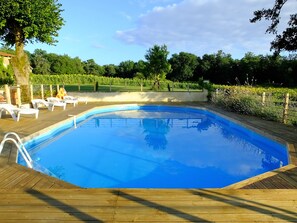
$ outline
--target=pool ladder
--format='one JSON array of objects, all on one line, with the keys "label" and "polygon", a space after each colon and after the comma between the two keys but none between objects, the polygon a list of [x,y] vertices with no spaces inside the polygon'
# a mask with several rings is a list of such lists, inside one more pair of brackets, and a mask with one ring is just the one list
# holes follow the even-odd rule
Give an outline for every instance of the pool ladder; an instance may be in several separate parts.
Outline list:
[{"label": "pool ladder", "polygon": [[25,147],[20,138],[16,133],[12,132],[7,132],[9,133],[6,133],[0,145],[0,154],[1,154],[4,147],[4,144],[8,141],[10,141],[16,145],[18,150],[22,156],[26,163],[29,168],[33,168],[33,162]]}]

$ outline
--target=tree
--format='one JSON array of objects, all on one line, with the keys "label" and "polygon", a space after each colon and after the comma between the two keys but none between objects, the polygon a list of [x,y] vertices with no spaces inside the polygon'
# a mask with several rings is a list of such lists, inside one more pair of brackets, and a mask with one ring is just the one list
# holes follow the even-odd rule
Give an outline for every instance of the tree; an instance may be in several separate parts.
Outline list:
[{"label": "tree", "polygon": [[277,54],[281,51],[283,50],[290,51],[296,51],[297,49],[297,14],[291,14],[288,23],[288,27],[284,30],[282,34],[278,34],[278,30],[277,30],[279,22],[280,22],[280,17],[281,11],[283,7],[288,0],[275,0],[275,3],[273,8],[258,10],[254,12],[254,16],[255,17],[250,20],[253,24],[254,23],[261,20],[263,18],[267,20],[271,20],[271,24],[267,27],[266,33],[271,33],[276,35],[275,39],[271,42],[271,49],[274,49]]},{"label": "tree", "polygon": [[[80,58],[78,57],[74,57],[76,58],[70,58],[69,62],[70,62],[67,67],[68,74],[82,74],[84,73],[84,69],[83,64]],[[71,68],[73,69],[68,69]]]},{"label": "tree", "polygon": [[143,124],[144,132],[145,136],[145,140],[148,146],[151,147],[155,150],[165,150],[168,143],[166,136],[169,132],[170,128],[168,124],[169,123],[162,119],[153,120],[155,119],[148,119],[146,118],[142,120]]},{"label": "tree", "polygon": [[134,64],[135,74],[133,78],[142,79],[146,79],[144,78],[148,75],[144,75],[146,74],[146,68],[147,66],[145,61],[141,60],[140,60]]},{"label": "tree", "polygon": [[104,76],[113,77],[116,73],[116,66],[114,64],[110,64],[108,65],[104,65],[103,67],[105,71],[105,72]]},{"label": "tree", "polygon": [[83,62],[84,69],[86,74],[101,75],[103,75],[105,71],[104,72],[104,68],[97,64],[94,60],[95,59],[90,59],[88,60]]},{"label": "tree", "polygon": [[46,57],[47,54],[46,51],[40,49],[36,49],[33,54],[32,53],[30,60],[33,74],[50,74],[51,71],[50,70],[51,65],[50,64]]},{"label": "tree", "polygon": [[148,50],[146,56],[145,54],[145,58],[147,61],[147,70],[149,75],[148,78],[154,80],[154,84],[157,89],[161,88],[160,87],[160,81],[166,79],[166,75],[171,71],[171,66],[167,59],[169,53],[167,50],[167,46],[165,45],[162,46],[154,45],[154,47]]},{"label": "tree", "polygon": [[260,79],[261,82],[261,77],[258,75],[262,75],[266,73],[262,71],[260,71],[261,66],[260,68],[261,57],[263,56],[257,56],[252,53],[253,52],[249,52],[245,54],[245,55],[240,61],[239,65],[240,65],[238,74],[236,77],[237,84],[251,85],[256,84],[254,83]]},{"label": "tree", "polygon": [[121,77],[122,78],[133,78],[136,72],[135,73],[134,65],[135,63],[133,61],[129,60],[128,61],[124,61],[119,64],[117,68],[117,76]]},{"label": "tree", "polygon": [[209,55],[207,54],[203,55],[201,62],[201,72],[203,79],[209,80],[213,83],[222,84],[229,84],[234,80],[233,69],[235,68],[235,64],[230,54],[227,54],[220,50],[215,54],[211,54]]},{"label": "tree", "polygon": [[51,66],[51,73],[56,74],[82,74],[85,72],[82,61],[78,57],[72,58],[70,56],[66,55],[59,55],[52,53],[48,54],[47,53],[46,57],[49,62]]},{"label": "tree", "polygon": [[192,79],[193,78],[194,72],[198,64],[197,56],[193,54],[189,53],[182,52],[178,54],[173,54],[171,58],[169,60],[170,65],[171,63],[172,70],[168,75],[168,79],[175,81],[188,81]]},{"label": "tree", "polygon": [[53,38],[58,36],[57,30],[58,32],[64,23],[64,21],[61,15],[61,5],[55,0],[2,0],[0,3],[0,39],[9,45],[15,46],[16,56],[11,60],[17,84],[23,85],[23,92],[27,97],[30,89],[28,88],[30,69],[28,58],[24,50],[25,44],[29,42],[33,43],[35,41],[49,44],[53,44],[57,41]]}]

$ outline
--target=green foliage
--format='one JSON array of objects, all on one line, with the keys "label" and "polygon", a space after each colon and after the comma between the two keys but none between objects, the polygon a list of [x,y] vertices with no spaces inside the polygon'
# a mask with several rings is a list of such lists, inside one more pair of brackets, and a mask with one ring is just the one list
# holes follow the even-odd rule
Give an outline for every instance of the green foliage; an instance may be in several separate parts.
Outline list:
[{"label": "green foliage", "polygon": [[0,33],[1,39],[5,41],[8,45],[14,45],[16,40],[16,34],[23,43],[37,41],[49,44],[52,44],[56,42],[54,37],[58,36],[57,31],[61,28],[64,23],[64,21],[61,15],[61,5],[55,0],[7,0],[3,1],[0,1]]},{"label": "green foliage", "polygon": [[48,53],[45,57],[50,64],[50,69],[53,74],[68,74],[83,73],[85,72],[84,69],[82,62],[78,57],[72,58],[67,55],[58,55],[51,53],[49,55]]},{"label": "green foliage", "polygon": [[[62,85],[89,85],[93,86],[90,89],[92,90],[95,83],[98,81],[99,89],[102,89],[102,86],[109,86],[110,84],[113,86],[122,86],[122,89],[126,87],[131,89],[135,89],[135,91],[139,91],[141,85],[148,90],[152,90],[152,88],[154,81],[145,79],[138,79],[118,78],[108,77],[93,75],[73,74],[71,75],[67,74],[61,75],[39,75],[33,74],[30,76],[31,84],[35,85],[39,84],[50,85],[50,84],[55,85],[57,84]],[[201,90],[202,86],[196,83],[175,83],[171,81],[166,80],[164,81],[160,81],[160,89],[156,90],[167,90],[168,84],[175,89],[184,90],[189,90],[187,89],[196,90]]]},{"label": "green foliage", "polygon": [[222,97],[218,102],[219,104],[223,106],[227,109],[231,111],[240,113],[245,114],[252,114],[252,111],[260,106],[260,104],[251,97],[238,94],[230,94],[226,97]]},{"label": "green foliage", "polygon": [[230,92],[239,92],[242,94],[250,94],[258,96],[261,96],[263,92],[269,93],[273,92],[273,97],[278,100],[283,100],[285,94],[287,93],[291,94],[290,95],[291,100],[296,101],[297,101],[297,88],[291,88],[271,87],[258,87],[242,86],[238,86],[218,85],[213,85],[213,88],[217,89],[221,89]]},{"label": "green foliage", "polygon": [[83,67],[85,72],[83,72],[87,74],[100,75],[104,75],[105,71],[104,68],[95,63],[96,62],[92,59],[90,59],[88,60],[83,62]]},{"label": "green foliage", "polygon": [[168,61],[167,58],[169,54],[167,50],[167,46],[165,45],[162,46],[154,45],[154,47],[149,49],[146,54],[145,57],[147,61],[147,66],[146,68],[148,72],[148,78],[157,81],[166,79],[166,74],[170,72],[171,68],[171,66]]},{"label": "green foliage", "polygon": [[143,73],[139,72],[137,72],[134,77],[134,79],[139,79],[140,80],[145,79],[145,77]]},{"label": "green foliage", "polygon": [[199,66],[196,70],[198,78],[202,78],[206,80],[210,80],[213,83],[225,83],[225,84],[234,82],[236,77],[237,74],[238,76],[237,69],[237,61],[233,60],[230,54],[226,54],[224,53],[220,50],[215,54],[205,54],[199,62]]},{"label": "green foliage", "polygon": [[233,91],[229,91],[226,95],[218,97],[216,100],[217,104],[221,106],[227,110],[238,113],[248,115],[252,115],[260,117],[267,120],[280,121],[281,117],[277,109],[277,112],[272,110],[271,108],[263,107],[260,100],[257,100],[253,95],[243,94],[240,92]]},{"label": "green foliage", "polygon": [[[297,89],[281,88],[276,88],[268,87],[270,88],[243,86],[229,86],[215,85],[214,88],[220,89],[219,93],[213,93],[212,101],[230,111],[239,113],[243,114],[252,115],[260,117],[264,119],[275,121],[282,122],[284,97],[286,93],[290,94],[290,102],[289,110],[288,123],[295,125],[294,123],[297,123],[297,111],[293,104],[297,102]],[[266,94],[264,103],[263,105],[262,96],[263,92],[267,93]]]},{"label": "green foliage", "polygon": [[132,78],[134,77],[136,72],[135,69],[135,63],[133,61],[129,60],[128,61],[124,61],[120,63],[117,67],[117,75],[118,77],[127,78]]},{"label": "green foliage", "polygon": [[47,58],[46,57],[46,51],[40,49],[36,49],[32,55],[30,55],[30,61],[32,69],[32,72],[36,74],[48,74],[52,71],[50,71],[51,65]]},{"label": "green foliage", "polygon": [[193,80],[198,80],[202,78],[216,84],[241,85],[253,85],[284,86],[293,87],[297,85],[297,63],[297,55],[291,55],[286,57],[266,55],[267,56],[259,55],[255,55],[249,52],[241,59],[234,59],[228,54],[223,53],[222,51],[219,51],[215,54],[206,54],[201,58],[198,57],[198,64],[194,72]]},{"label": "green foliage", "polygon": [[116,66],[112,64],[108,64],[110,65],[105,65],[103,66],[105,71],[105,74],[104,75],[109,77],[113,77],[116,73]]},{"label": "green foliage", "polygon": [[[254,55],[253,53],[246,53],[243,58],[234,60],[230,55],[219,51],[215,54],[206,54],[201,58],[194,55],[186,53],[174,54],[169,60],[172,70],[166,76],[167,79],[174,81],[185,82],[185,81],[198,82],[201,80],[208,80],[212,83],[220,84],[247,85],[253,86],[263,84],[270,86],[296,86],[297,84],[297,57],[296,55],[291,55],[287,57]],[[61,56],[53,53],[49,54],[42,50],[36,50],[31,56],[31,65],[33,69],[33,73],[45,74],[70,74],[76,73],[85,74],[92,74],[102,76],[126,78],[132,78],[136,77],[140,79],[150,78],[157,83],[164,80],[163,73],[155,76],[151,74],[150,64],[142,60],[137,62],[129,61],[123,61],[117,66],[112,64],[101,66],[95,63],[93,59],[82,62],[79,58],[71,58],[67,55]],[[50,71],[47,73],[46,72],[48,66],[46,60],[50,65]]]},{"label": "green foliage", "polygon": [[0,85],[2,85],[6,84],[10,85],[14,83],[13,75],[13,71],[11,65],[8,65],[8,67],[5,67],[3,64],[3,59],[4,58],[0,57]]},{"label": "green foliage", "polygon": [[160,90],[164,87],[161,85],[161,81],[166,79],[166,75],[171,71],[171,66],[167,59],[169,53],[167,50],[167,46],[165,45],[161,46],[155,45],[154,47],[149,49],[146,54],[145,57],[147,61],[146,67],[147,73],[147,78],[153,80],[154,82],[152,88],[154,90]]},{"label": "green foliage", "polygon": [[16,83],[21,85],[22,89],[22,98],[29,99],[29,90],[28,86],[29,82],[30,66],[27,55],[24,51],[25,44],[29,42],[33,43],[35,41],[49,44],[53,44],[56,42],[55,37],[58,36],[58,31],[62,26],[64,22],[60,14],[63,11],[60,9],[61,5],[55,0],[7,0],[3,1],[0,1],[0,39],[6,43],[6,45],[15,45],[16,52],[15,56],[10,60],[13,67]]},{"label": "green foliage", "polygon": [[139,74],[140,72],[143,77],[142,79],[143,79],[147,76],[149,75],[146,75],[148,71],[147,71],[146,67],[147,69],[147,63],[145,61],[141,60],[140,60],[134,64],[135,74],[135,76],[139,76]]},{"label": "green foliage", "polygon": [[270,9],[266,9],[258,10],[254,12],[254,17],[250,21],[254,23],[255,22],[262,20],[260,19],[270,20],[271,22],[266,31],[266,33],[269,33],[276,34],[275,40],[271,42],[271,49],[273,49],[278,53],[283,50],[290,51],[296,51],[297,49],[297,14],[291,14],[288,23],[288,27],[284,30],[282,34],[279,34],[277,29],[280,22],[280,17],[281,11],[284,5],[287,1],[288,0],[276,0],[274,6]]},{"label": "green foliage", "polygon": [[198,64],[198,60],[196,55],[188,53],[182,52],[178,54],[173,54],[171,58],[170,57],[169,62],[171,65],[172,70],[171,71],[167,76],[168,79],[175,81],[189,81],[193,78],[194,74],[194,72]]}]

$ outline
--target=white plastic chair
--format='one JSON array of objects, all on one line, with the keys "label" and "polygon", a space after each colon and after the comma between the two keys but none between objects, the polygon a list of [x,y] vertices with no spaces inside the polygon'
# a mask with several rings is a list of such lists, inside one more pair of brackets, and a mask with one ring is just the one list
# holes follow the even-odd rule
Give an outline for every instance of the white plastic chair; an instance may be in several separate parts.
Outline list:
[{"label": "white plastic chair", "polygon": [[68,104],[73,104],[74,108],[78,103],[78,99],[72,96],[64,96],[63,99],[64,102]]},{"label": "white plastic chair", "polygon": [[49,103],[52,103],[52,111],[53,111],[55,106],[62,107],[64,111],[66,108],[66,103],[57,98],[53,97],[48,97],[47,100]]},{"label": "white plastic chair", "polygon": [[33,106],[34,109],[39,109],[41,107],[45,107],[52,111],[53,109],[53,103],[47,101],[43,99],[33,99],[31,102]]},{"label": "white plastic chair", "polygon": [[25,107],[18,108],[15,106],[11,104],[0,104],[0,118],[2,118],[2,113],[5,112],[10,114],[14,120],[19,121],[20,117],[21,114],[30,115],[32,114],[35,115],[36,120],[38,118],[39,110],[37,109],[27,108],[23,108]]}]

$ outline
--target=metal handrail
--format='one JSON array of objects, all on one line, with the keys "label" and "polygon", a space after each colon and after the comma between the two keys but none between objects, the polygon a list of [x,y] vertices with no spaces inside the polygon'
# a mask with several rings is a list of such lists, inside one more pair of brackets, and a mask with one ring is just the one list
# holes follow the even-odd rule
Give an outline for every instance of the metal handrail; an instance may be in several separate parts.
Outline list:
[{"label": "metal handrail", "polygon": [[[4,147],[5,142],[10,141],[14,143],[17,146],[18,150],[24,159],[26,163],[29,168],[33,168],[33,162],[30,156],[25,147],[20,138],[16,133],[12,132],[7,132],[9,133],[6,133],[0,145],[0,154],[1,154]],[[13,138],[8,136],[13,135],[16,139]]]}]

